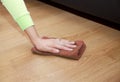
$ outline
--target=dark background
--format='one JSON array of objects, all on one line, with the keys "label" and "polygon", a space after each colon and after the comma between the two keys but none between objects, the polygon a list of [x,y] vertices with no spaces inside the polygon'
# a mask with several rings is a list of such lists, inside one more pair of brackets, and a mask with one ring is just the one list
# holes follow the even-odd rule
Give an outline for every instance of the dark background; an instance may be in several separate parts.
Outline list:
[{"label": "dark background", "polygon": [[42,1],[52,5],[63,9],[73,13],[84,17],[100,23],[104,24],[116,29],[120,30],[120,0],[40,0],[38,1]]}]

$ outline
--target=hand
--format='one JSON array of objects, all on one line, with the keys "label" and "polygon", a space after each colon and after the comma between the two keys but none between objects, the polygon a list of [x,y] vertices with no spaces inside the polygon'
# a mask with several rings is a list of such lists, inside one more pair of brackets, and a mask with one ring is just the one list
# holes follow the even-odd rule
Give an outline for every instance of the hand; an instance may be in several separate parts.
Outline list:
[{"label": "hand", "polygon": [[48,39],[40,38],[37,32],[33,26],[32,26],[26,29],[25,30],[26,35],[27,34],[30,39],[32,44],[34,45],[32,46],[35,46],[38,50],[43,51],[55,53],[59,53],[60,49],[72,51],[70,50],[74,50],[72,49],[76,47],[75,42],[71,42],[67,40],[61,39]]},{"label": "hand", "polygon": [[55,53],[59,53],[60,49],[67,50],[69,51],[74,50],[72,49],[76,47],[75,42],[71,42],[67,40],[61,39],[49,39],[39,38],[35,41],[34,42],[35,46],[38,50],[43,51]]}]

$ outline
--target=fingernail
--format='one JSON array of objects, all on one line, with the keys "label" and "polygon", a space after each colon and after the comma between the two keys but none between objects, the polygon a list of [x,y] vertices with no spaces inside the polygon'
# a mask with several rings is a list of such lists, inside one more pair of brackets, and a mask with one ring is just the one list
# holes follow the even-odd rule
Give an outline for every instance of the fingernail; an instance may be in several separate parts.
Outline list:
[{"label": "fingernail", "polygon": [[77,47],[75,44],[74,47]]},{"label": "fingernail", "polygon": [[71,51],[74,49],[69,49]]},{"label": "fingernail", "polygon": [[56,53],[59,53],[60,51],[61,50],[56,50]]}]

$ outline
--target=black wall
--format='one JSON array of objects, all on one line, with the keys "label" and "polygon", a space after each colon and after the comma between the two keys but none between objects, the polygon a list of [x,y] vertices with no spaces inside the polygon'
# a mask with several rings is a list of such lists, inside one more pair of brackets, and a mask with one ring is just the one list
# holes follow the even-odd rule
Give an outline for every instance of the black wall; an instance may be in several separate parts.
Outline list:
[{"label": "black wall", "polygon": [[61,8],[63,9],[71,12],[84,17],[92,20],[96,22],[98,22],[109,26],[116,29],[120,30],[120,0],[38,0],[52,5],[56,7]]},{"label": "black wall", "polygon": [[77,10],[80,11],[93,15],[107,20],[120,24],[120,0],[50,0],[61,4],[62,4],[69,7]]}]

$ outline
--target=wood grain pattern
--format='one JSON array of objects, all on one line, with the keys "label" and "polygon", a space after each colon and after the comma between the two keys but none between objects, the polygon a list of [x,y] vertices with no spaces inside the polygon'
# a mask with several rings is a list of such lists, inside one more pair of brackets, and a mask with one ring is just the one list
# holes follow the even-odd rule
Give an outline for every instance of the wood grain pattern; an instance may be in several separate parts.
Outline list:
[{"label": "wood grain pattern", "polygon": [[71,60],[63,58],[52,56],[44,56],[36,55],[32,54],[30,50],[32,46],[31,44],[24,34],[13,20],[12,18],[2,5],[0,2],[0,58],[0,82],[120,82],[120,31],[118,31],[114,29],[109,28],[109,27],[92,21],[75,15],[57,8],[48,5],[43,3],[36,0],[26,0],[26,3],[28,8],[35,23],[37,31],[38,31],[41,36],[45,35],[59,38],[63,38],[74,41],[80,39],[84,40],[87,46],[87,48],[84,54],[79,61]]}]

